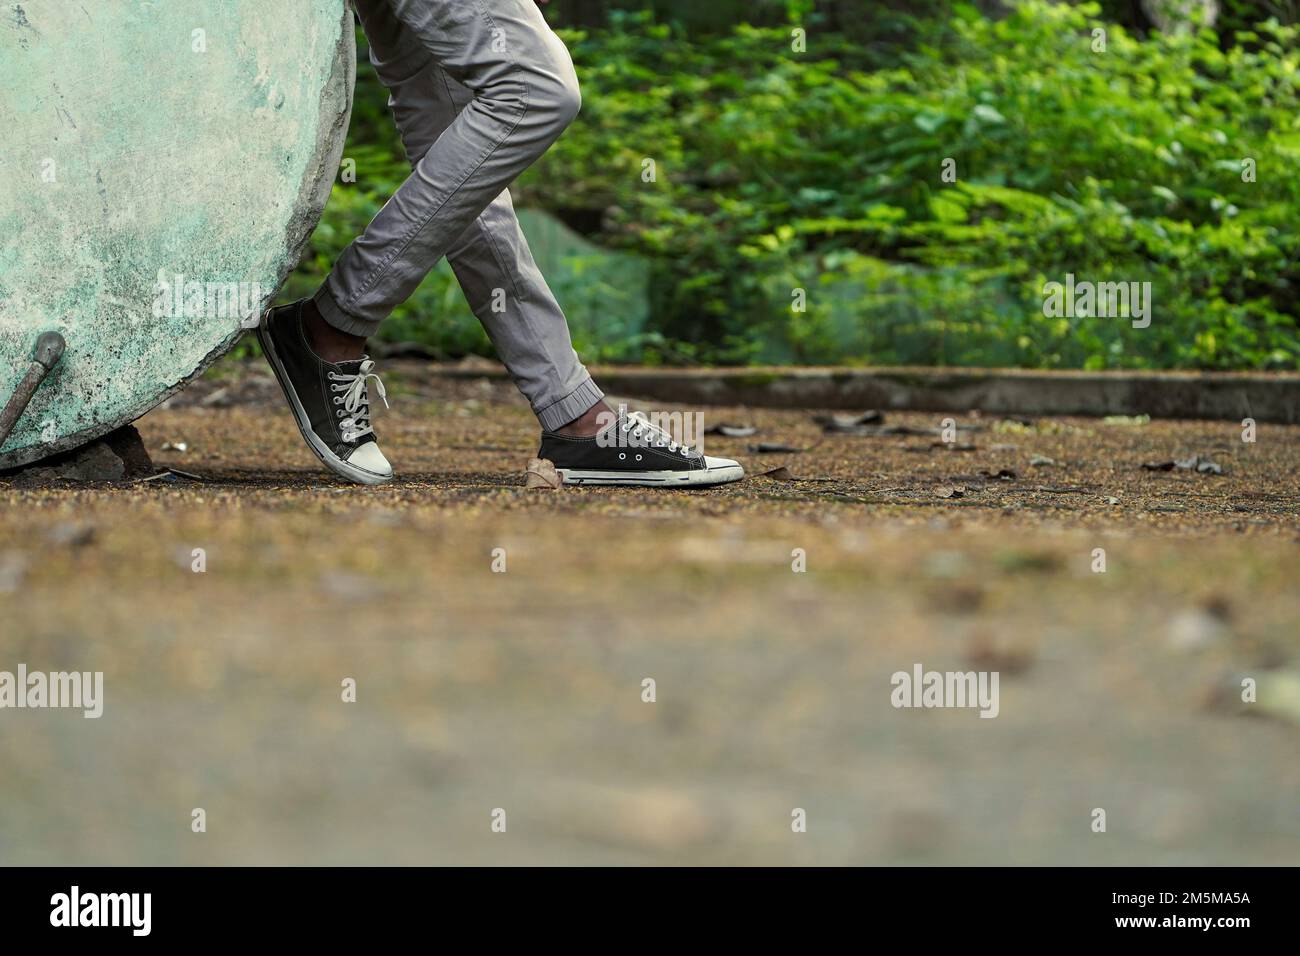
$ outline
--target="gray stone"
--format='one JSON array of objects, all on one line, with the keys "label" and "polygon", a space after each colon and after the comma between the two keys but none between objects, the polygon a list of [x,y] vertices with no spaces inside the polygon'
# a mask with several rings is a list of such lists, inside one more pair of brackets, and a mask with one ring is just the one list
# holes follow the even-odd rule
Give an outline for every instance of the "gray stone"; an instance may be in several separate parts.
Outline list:
[{"label": "gray stone", "polygon": [[54,481],[115,481],[132,480],[150,475],[156,470],[137,430],[132,426],[123,426],[103,438],[73,450],[44,459],[37,465],[11,471],[7,476],[17,485],[38,485]]}]

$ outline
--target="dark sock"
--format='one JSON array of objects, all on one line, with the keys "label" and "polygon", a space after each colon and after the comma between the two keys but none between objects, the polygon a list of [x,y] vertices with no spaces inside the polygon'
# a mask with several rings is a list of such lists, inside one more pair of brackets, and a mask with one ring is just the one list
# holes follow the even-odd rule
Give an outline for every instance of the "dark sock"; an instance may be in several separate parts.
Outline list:
[{"label": "dark sock", "polygon": [[328,362],[334,363],[356,360],[363,356],[367,340],[363,337],[351,335],[335,328],[327,323],[313,299],[303,300],[302,309],[303,327],[312,350],[321,358]]},{"label": "dark sock", "polygon": [[[593,437],[616,415],[603,398],[597,402],[581,416],[561,427],[554,430],[555,434],[563,435],[569,437]],[[604,414],[610,417],[603,418]]]},{"label": "dark sock", "polygon": [[302,308],[303,319],[309,328],[315,327],[319,324],[325,324],[325,321],[316,304],[313,298],[308,298],[303,301]]}]

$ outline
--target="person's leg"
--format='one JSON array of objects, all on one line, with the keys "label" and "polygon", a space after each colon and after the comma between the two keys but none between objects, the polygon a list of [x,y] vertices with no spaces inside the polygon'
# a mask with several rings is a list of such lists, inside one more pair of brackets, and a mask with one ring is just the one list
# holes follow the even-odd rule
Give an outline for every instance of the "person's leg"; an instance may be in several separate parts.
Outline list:
[{"label": "person's leg", "polygon": [[[395,0],[355,0],[378,67],[391,88],[435,64],[471,92],[468,101],[442,124],[405,182],[362,234],[342,254],[314,299],[268,312],[258,336],[308,445],[328,467],[352,480],[373,483],[391,480],[392,470],[379,448],[370,419],[369,382],[383,393],[373,365],[364,355],[365,340],[396,305],[404,301],[514,177],[539,157],[576,115],[580,100],[572,62],[530,0]],[[547,358],[525,363],[521,379],[537,396],[539,414],[561,417],[600,397],[568,345],[567,328],[562,330],[567,353],[548,337],[535,343]],[[394,98],[396,111],[437,112],[437,102],[414,94]],[[479,276],[471,241],[463,252],[465,275]],[[554,366],[549,373],[538,371],[544,361]]]},{"label": "person's leg", "polygon": [[603,395],[573,349],[565,316],[534,261],[514,211],[509,192],[504,190],[469,228],[449,254],[449,260],[470,305],[485,328],[510,375],[530,403],[544,430],[594,434],[597,428],[593,411],[606,410]]},{"label": "person's leg", "polygon": [[[530,0],[492,0],[490,14],[484,0],[356,0],[378,70],[390,89],[399,90],[434,63],[445,86],[446,100],[418,82],[391,98],[400,125],[420,125],[404,114],[437,114],[439,105],[456,113],[445,125],[431,121],[424,134],[432,139],[411,174],[363,233],[341,256],[323,287],[306,308],[278,310],[263,326],[263,345],[309,442],[326,464],[355,480],[385,480],[392,475],[381,455],[383,476],[351,467],[377,444],[358,449],[355,442],[370,436],[367,380],[374,378],[372,362],[334,364],[360,350],[383,318],[410,295],[441,256],[450,254],[460,281],[543,422],[542,456],[551,458],[567,484],[714,484],[744,475],[736,462],[703,457],[641,421],[621,415],[607,426],[597,416],[606,406],[573,351],[564,319],[528,253],[504,187],[545,151],[578,111],[578,90],[569,56]],[[341,355],[321,356],[312,351],[332,344],[313,334],[314,325],[328,326]],[[451,80],[469,92],[465,102],[457,104]],[[515,315],[492,306],[509,303],[513,291]]]},{"label": "person's leg", "polygon": [[[516,216],[508,189],[501,191],[456,241],[446,254],[470,306],[483,325],[512,378],[529,401],[544,429],[594,434],[598,427],[591,411],[605,409],[601,393],[573,350],[566,318],[534,260]],[[372,30],[371,59],[390,94],[389,102],[411,166],[417,169],[436,142],[474,98],[473,92],[446,73],[422,47],[402,46],[403,33],[387,33],[382,9],[377,22],[363,15],[363,25]]]},{"label": "person's leg", "polygon": [[[409,177],[361,235],[341,255],[314,302],[332,327],[355,336],[369,336],[396,306],[407,299],[439,259],[451,251],[461,237],[505,187],[547,149],[579,111],[580,99],[572,63],[561,41],[551,31],[532,0],[356,0],[380,75],[400,89],[405,79],[426,69],[429,59],[471,94],[423,153]],[[418,87],[404,103],[395,103],[395,110],[438,111],[439,103],[417,96]]]}]

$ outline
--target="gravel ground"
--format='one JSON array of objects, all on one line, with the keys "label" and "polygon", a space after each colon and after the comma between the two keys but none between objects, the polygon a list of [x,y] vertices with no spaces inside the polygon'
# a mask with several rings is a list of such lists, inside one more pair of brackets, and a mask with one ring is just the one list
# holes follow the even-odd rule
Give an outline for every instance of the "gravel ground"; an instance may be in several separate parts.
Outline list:
[{"label": "gravel ground", "polygon": [[[809,412],[705,408],[703,423],[755,425],[752,437],[707,436],[707,452],[741,459],[754,478],[704,491],[525,490],[522,476],[537,439],[529,413],[509,387],[439,378],[417,363],[389,363],[390,410],[377,425],[402,479],[387,488],[352,488],[322,472],[299,438],[272,383],[258,367],[228,364],[137,424],[157,464],[201,476],[109,486],[0,478],[0,669],[103,671],[104,717],[89,721],[73,710],[0,710],[0,863],[961,863],[1284,864],[1300,857],[1300,608],[1297,503],[1300,428],[1262,425],[1250,444],[1237,423],[995,419],[957,415],[955,442],[943,442],[941,416],[887,412],[871,434],[827,434]],[[998,672],[998,717],[981,720],[976,709],[894,708],[891,675],[924,670]],[[1224,473],[1140,467],[1198,456]],[[206,811],[206,833],[191,832],[192,809]],[[794,809],[806,811],[807,832],[792,832]],[[802,451],[753,453],[760,441]],[[1258,699],[1242,702],[1242,680],[1254,681]],[[356,702],[342,701],[346,679],[356,680]]]}]

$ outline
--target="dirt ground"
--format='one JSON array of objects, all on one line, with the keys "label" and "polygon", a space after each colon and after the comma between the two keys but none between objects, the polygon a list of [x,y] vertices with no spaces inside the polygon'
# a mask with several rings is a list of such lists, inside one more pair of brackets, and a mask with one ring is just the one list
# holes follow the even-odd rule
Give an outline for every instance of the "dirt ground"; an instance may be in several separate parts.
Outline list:
[{"label": "dirt ground", "polygon": [[[828,434],[809,411],[703,408],[703,424],[754,425],[752,437],[707,436],[706,452],[741,459],[752,477],[716,490],[524,489],[524,467],[536,449],[536,423],[509,385],[437,378],[419,363],[389,363],[390,409],[376,423],[401,480],[382,488],[350,487],[323,471],[302,444],[273,382],[255,365],[227,364],[137,423],[156,464],[200,476],[96,486],[0,478],[0,669],[103,671],[104,717],[67,710],[0,710],[0,863],[617,863],[1294,864],[1300,857],[1300,527],[1297,523],[1300,428],[1263,425],[1248,443],[1238,423],[955,417],[956,441],[943,441],[941,416],[886,412],[871,434]],[[999,673],[997,718],[970,709],[894,708],[891,676],[923,669]],[[1198,456],[1224,473],[1140,467]],[[193,809],[206,811],[206,833],[191,832]],[[806,833],[791,830],[794,810],[805,811]],[[802,450],[754,453],[759,442]]]}]

